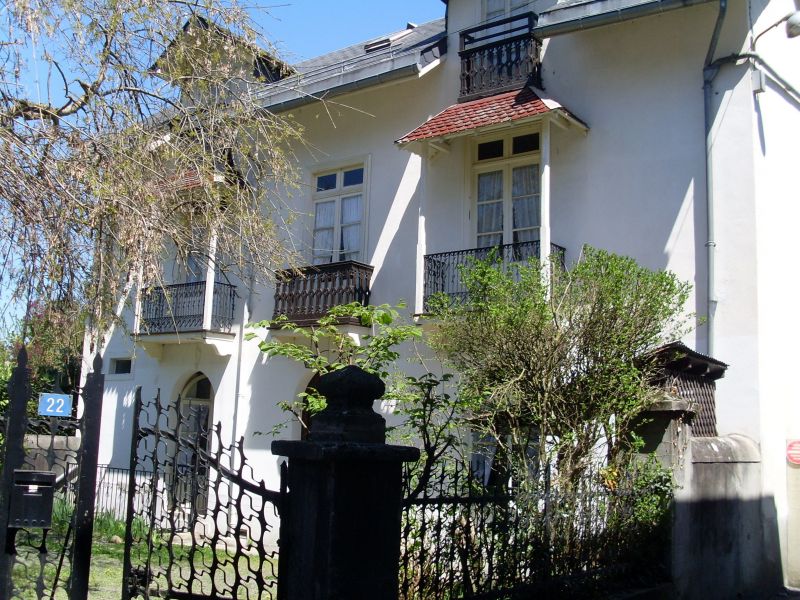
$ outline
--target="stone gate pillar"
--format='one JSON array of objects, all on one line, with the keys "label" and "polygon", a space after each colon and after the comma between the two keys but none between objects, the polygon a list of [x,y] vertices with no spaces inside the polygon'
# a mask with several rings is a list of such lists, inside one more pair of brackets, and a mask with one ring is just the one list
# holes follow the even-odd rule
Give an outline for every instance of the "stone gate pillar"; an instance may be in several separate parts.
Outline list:
[{"label": "stone gate pillar", "polygon": [[279,575],[279,597],[284,600],[389,600],[397,598],[402,490],[402,463],[417,460],[420,450],[410,447],[387,445],[385,441],[385,420],[372,409],[373,402],[382,396],[385,388],[381,380],[357,367],[348,367],[321,377],[317,389],[327,400],[327,408],[314,417],[308,441],[276,441],[272,443],[272,453],[289,458],[287,479],[288,495],[281,511]]}]

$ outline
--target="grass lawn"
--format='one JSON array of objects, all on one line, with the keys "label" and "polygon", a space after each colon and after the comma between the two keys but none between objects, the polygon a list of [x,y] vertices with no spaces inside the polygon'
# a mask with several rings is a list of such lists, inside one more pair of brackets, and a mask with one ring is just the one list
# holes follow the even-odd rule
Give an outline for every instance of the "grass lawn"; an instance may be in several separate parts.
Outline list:
[{"label": "grass lawn", "polygon": [[[89,584],[89,600],[116,600],[120,598],[123,560],[123,544],[95,543],[93,547]],[[39,553],[22,550],[17,556],[14,567],[13,579],[18,596],[24,600],[39,600],[37,589],[38,578],[41,568]],[[50,598],[52,583],[55,577],[58,557],[50,553],[44,566],[44,588],[42,598]],[[69,573],[69,566],[66,560],[59,576],[60,585],[65,586]],[[55,600],[69,600],[65,587],[59,587],[54,595]]]},{"label": "grass lawn", "polygon": [[[238,596],[250,600],[271,600],[276,596],[277,558],[261,562],[257,555],[241,555],[236,559],[223,549],[215,551],[209,546],[196,547],[193,553],[176,541],[170,546],[167,542],[171,534],[153,536],[154,545],[149,563],[154,576],[149,587],[165,590],[167,567],[174,587],[181,591],[191,591],[205,595],[212,593],[212,577],[221,596],[231,596],[230,588],[235,580],[239,582]],[[13,598],[24,600],[49,600],[58,567],[59,555],[71,516],[71,506],[56,502],[53,515],[53,528],[47,538],[48,554],[40,554],[41,533],[37,531],[18,533],[17,555],[12,576],[16,592]],[[124,538],[126,525],[111,514],[102,513],[95,516],[91,564],[89,579],[89,600],[118,600],[121,596],[124,544],[110,542],[113,537]],[[66,589],[70,566],[66,559],[58,576],[59,586],[52,600],[68,600]],[[132,563],[143,567],[147,560],[147,549],[140,543],[133,548]],[[134,536],[141,539],[147,529],[134,521]],[[254,573],[260,572],[266,586],[259,586]],[[190,577],[192,581],[192,590],[187,589]]]},{"label": "grass lawn", "polygon": [[[215,564],[214,577],[219,588],[226,590],[234,580],[238,571],[240,577],[246,578],[237,596],[250,599],[270,600],[276,596],[276,588],[259,589],[254,577],[246,577],[260,567],[265,580],[273,582],[277,571],[277,563],[273,561],[259,566],[256,556],[240,556],[236,570],[232,556],[224,552],[214,552],[208,547],[199,548],[195,553],[191,565],[187,550],[173,548],[172,562],[166,546],[159,546],[152,557],[151,566],[154,572],[161,575],[154,578],[150,588],[165,586],[166,580],[159,565],[170,565],[171,576],[174,583],[186,582],[194,566],[193,592],[207,594],[211,593],[211,566]],[[118,600],[121,595],[124,545],[96,541],[93,545],[89,585],[89,600]],[[29,549],[22,549],[18,555],[15,565],[13,578],[18,597],[24,600],[41,600],[50,598],[52,582],[55,578],[57,558],[53,553],[48,555],[44,568],[44,588],[41,597],[37,591],[37,580],[41,568],[39,553]],[[59,576],[60,586],[53,600],[69,600],[65,588],[69,573],[67,561]],[[180,591],[189,591],[184,584]]]}]

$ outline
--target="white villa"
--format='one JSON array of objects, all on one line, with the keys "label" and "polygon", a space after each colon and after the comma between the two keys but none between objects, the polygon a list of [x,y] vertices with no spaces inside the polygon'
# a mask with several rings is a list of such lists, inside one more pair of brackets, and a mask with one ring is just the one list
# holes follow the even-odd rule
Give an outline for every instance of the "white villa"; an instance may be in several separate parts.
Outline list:
[{"label": "white villa", "polygon": [[[245,324],[283,314],[310,324],[337,300],[395,304],[406,299],[410,313],[424,313],[426,296],[434,292],[460,293],[457,266],[479,247],[502,245],[516,256],[564,254],[567,265],[577,259],[584,244],[631,256],[650,269],[669,269],[694,286],[688,307],[702,320],[684,344],[730,365],[716,392],[716,423],[718,438],[743,440],[756,452],[745,460],[758,465],[757,477],[721,486],[718,498],[682,499],[756,502],[756,513],[771,524],[754,529],[764,539],[733,542],[735,576],[758,588],[757,556],[787,584],[800,586],[800,466],[787,462],[786,443],[800,437],[800,382],[791,378],[800,331],[799,287],[791,273],[800,249],[793,239],[800,221],[800,196],[795,169],[800,166],[800,38],[800,5],[786,0],[446,0],[446,18],[406,28],[296,65],[286,85],[265,85],[260,95],[265,109],[290,114],[303,125],[309,146],[295,149],[306,185],[292,199],[301,218],[292,234],[306,249],[306,277],[270,289],[210,271],[200,276],[175,268],[170,292],[175,314],[167,315],[152,293],[131,313],[130,334],[118,329],[108,341],[100,464],[128,467],[134,388],[142,386],[144,396],[182,397],[204,407],[232,441],[243,436],[248,455],[272,487],[277,487],[279,458],[270,454],[268,430],[286,418],[276,403],[295,398],[308,384],[311,375],[283,359],[265,360],[254,342],[244,341]],[[341,285],[334,296],[322,288]]]}]

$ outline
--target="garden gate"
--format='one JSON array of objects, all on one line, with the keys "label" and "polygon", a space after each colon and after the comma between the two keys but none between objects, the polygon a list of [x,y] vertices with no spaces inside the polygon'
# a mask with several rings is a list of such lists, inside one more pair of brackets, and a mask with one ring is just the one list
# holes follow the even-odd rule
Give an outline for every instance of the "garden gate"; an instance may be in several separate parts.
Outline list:
[{"label": "garden gate", "polygon": [[88,591],[98,450],[103,388],[102,361],[98,354],[82,391],[73,395],[73,411],[67,412],[66,407],[55,416],[40,418],[29,415],[32,399],[26,349],[22,347],[9,386],[9,404],[5,411],[2,482],[0,493],[0,599],[67,598],[71,600],[86,600]]},{"label": "garden gate", "polygon": [[[232,444],[223,442],[221,423],[209,427],[208,406],[162,400],[159,392],[152,401],[142,402],[141,389],[136,390],[128,488],[122,599],[148,598],[235,600],[276,600],[278,596],[278,567],[277,540],[272,535],[286,490],[282,482],[280,491],[268,490],[263,481],[257,481],[244,453],[243,438]],[[281,469],[281,481],[284,481],[285,464]]]}]

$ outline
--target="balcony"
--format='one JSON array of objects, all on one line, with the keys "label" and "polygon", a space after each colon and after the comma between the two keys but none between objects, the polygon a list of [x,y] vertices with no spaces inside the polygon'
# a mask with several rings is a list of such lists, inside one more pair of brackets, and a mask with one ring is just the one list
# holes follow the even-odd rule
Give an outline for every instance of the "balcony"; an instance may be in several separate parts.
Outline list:
[{"label": "balcony", "polygon": [[[147,288],[141,294],[138,335],[155,336],[208,332],[230,334],[233,325],[236,293],[235,286],[217,281],[213,285],[213,294],[206,294],[206,281]],[[183,336],[183,340],[191,340],[193,336]]]},{"label": "balcony", "polygon": [[[344,261],[335,263],[303,267],[298,270],[288,270],[278,274],[278,280],[276,284],[274,318],[284,315],[292,322],[302,326],[313,325],[333,307],[338,305],[358,302],[365,306],[369,304],[371,278],[373,270],[372,266],[353,261]],[[355,320],[346,320],[345,324],[360,324]]]},{"label": "balcony", "polygon": [[[510,244],[494,247],[480,248],[432,254],[424,256],[424,275],[423,308],[427,313],[429,298],[438,293],[443,293],[450,297],[454,303],[464,302],[467,298],[468,292],[461,279],[461,270],[467,267],[475,261],[486,259],[493,250],[497,252],[504,266],[534,258],[540,258],[540,241],[534,241]],[[565,248],[551,243],[551,254],[562,267],[564,267]]]},{"label": "balcony", "polygon": [[541,44],[533,35],[533,29],[537,20],[535,13],[526,13],[464,30],[460,35],[461,85],[459,101],[466,101],[519,88],[530,81],[537,87],[541,87]]}]

